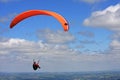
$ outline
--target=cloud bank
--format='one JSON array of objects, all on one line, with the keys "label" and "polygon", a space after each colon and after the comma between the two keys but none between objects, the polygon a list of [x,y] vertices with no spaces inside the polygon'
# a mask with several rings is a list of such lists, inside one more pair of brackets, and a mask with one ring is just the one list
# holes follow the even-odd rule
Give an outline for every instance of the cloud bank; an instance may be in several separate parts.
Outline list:
[{"label": "cloud bank", "polygon": [[67,43],[71,42],[75,40],[75,37],[71,34],[67,32],[61,31],[59,31],[59,30],[55,32],[56,31],[51,31],[50,29],[46,29],[44,30],[39,30],[37,31],[37,35],[39,39],[43,39],[48,43],[59,43],[59,44],[63,43]]},{"label": "cloud bank", "polygon": [[[120,60],[120,54],[116,53],[115,54],[112,52],[108,54],[100,53],[97,54],[93,52],[88,54],[87,53],[83,53],[79,51],[73,50],[75,49],[70,48],[68,44],[52,44],[44,42],[43,42],[40,40],[36,42],[23,39],[15,38],[11,38],[7,39],[5,38],[1,38],[0,41],[0,63],[4,63],[0,66],[0,71],[16,72],[16,71],[20,72],[29,71],[33,71],[32,68],[32,60],[35,59],[40,59],[40,63],[42,68],[41,67],[41,71],[48,71],[52,72],[57,71],[61,72],[72,71],[93,71],[110,70],[119,70]],[[116,41],[112,43],[111,44],[112,47],[113,45],[114,49],[117,43],[118,47],[120,43]],[[116,48],[116,52],[117,50],[119,48]],[[19,69],[15,68],[18,67],[19,67]],[[112,56],[112,60],[111,58]],[[8,67],[9,65],[9,69]]]},{"label": "cloud bank", "polygon": [[[109,7],[105,9],[100,11],[96,11],[92,13],[90,17],[86,18],[83,23],[85,26],[95,27],[104,28],[110,30],[114,32],[111,36],[110,39],[111,37],[111,41],[109,45],[110,49],[105,52],[103,52],[108,54],[108,56],[106,56],[107,59],[111,57],[112,60],[104,60],[109,62],[111,63],[115,60],[116,62],[112,64],[114,65],[118,65],[119,67],[120,63],[119,61],[118,63],[118,61],[120,57],[120,52],[119,54],[120,50],[120,32],[119,34],[120,30],[120,4],[116,4],[116,5],[109,6]],[[113,66],[115,67],[113,68],[119,68],[117,67]]]},{"label": "cloud bank", "polygon": [[118,5],[110,6],[109,7],[105,9],[100,11],[96,11],[92,13],[90,17],[85,19],[83,23],[85,26],[98,27],[102,27],[107,28],[111,30],[120,30],[120,25],[119,27],[120,23],[120,4],[116,4]]}]

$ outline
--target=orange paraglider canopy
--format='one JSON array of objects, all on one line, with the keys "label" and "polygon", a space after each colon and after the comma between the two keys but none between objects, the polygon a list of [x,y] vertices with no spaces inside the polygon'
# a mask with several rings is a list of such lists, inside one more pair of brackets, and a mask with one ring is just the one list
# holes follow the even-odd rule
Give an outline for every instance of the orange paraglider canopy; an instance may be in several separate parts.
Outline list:
[{"label": "orange paraglider canopy", "polygon": [[21,21],[29,17],[39,15],[45,15],[52,16],[58,20],[60,22],[64,29],[64,31],[68,31],[69,27],[68,23],[65,19],[65,18],[58,14],[54,12],[45,10],[28,10],[30,11],[26,11],[22,13],[17,15],[12,21],[10,25],[10,28],[12,28]]}]

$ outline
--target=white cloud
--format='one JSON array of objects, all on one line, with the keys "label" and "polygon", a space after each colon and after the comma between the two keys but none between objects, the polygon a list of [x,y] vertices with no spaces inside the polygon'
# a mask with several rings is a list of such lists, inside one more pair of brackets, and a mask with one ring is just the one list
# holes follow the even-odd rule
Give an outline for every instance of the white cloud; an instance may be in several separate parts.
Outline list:
[{"label": "white cloud", "polygon": [[[101,64],[102,63],[104,67],[105,65],[107,69],[107,67],[110,68],[109,66],[111,66],[115,69],[118,69],[119,71],[120,62],[119,63],[120,57],[120,53],[119,55],[120,49],[120,40],[119,42],[120,38],[120,32],[119,34],[120,28],[120,4],[116,4],[118,5],[110,6],[109,7],[105,9],[100,11],[96,11],[92,13],[92,15],[88,18],[85,19],[83,23],[85,26],[95,27],[99,27],[106,28],[115,32],[113,34],[111,37],[111,41],[109,47],[110,47],[109,50],[108,50],[102,53],[105,53],[100,56],[94,58],[101,58],[100,59],[101,61],[99,62],[98,59],[95,59]],[[106,62],[106,66],[105,64]],[[107,64],[108,63],[110,64]]]},{"label": "white cloud", "polygon": [[84,20],[84,25],[94,27],[101,27],[106,28],[115,32],[113,34],[111,37],[112,41],[111,39],[111,42],[109,46],[110,48],[109,53],[119,53],[120,51],[120,41],[119,43],[120,36],[120,32],[119,34],[120,28],[120,4],[116,4],[118,5],[110,6],[109,7],[105,9],[100,11],[96,11],[92,13],[92,15],[88,18]]},{"label": "white cloud", "polygon": [[92,15],[88,18],[84,20],[83,24],[86,26],[101,27],[107,28],[111,30],[120,30],[120,25],[119,27],[120,23],[120,4],[118,4],[114,6],[111,6],[105,9],[100,11],[96,11],[92,13]]},{"label": "white cloud", "polygon": [[41,55],[45,57],[46,56],[54,56],[61,55],[65,55],[69,53],[69,54],[74,53],[74,49],[73,52],[68,46],[63,44],[60,45],[56,44],[58,45],[54,44],[44,43],[41,41],[35,42],[22,39],[13,39],[15,38],[7,39],[1,38],[0,43],[0,55],[7,57],[5,58],[10,57],[7,55],[11,55],[10,54],[14,56],[15,58],[16,56],[15,60],[19,55],[19,59],[21,56],[21,60],[23,59],[24,61],[24,57],[28,57],[28,60],[32,58],[37,58],[41,56]]},{"label": "white cloud", "polygon": [[104,1],[106,0],[73,0],[75,1],[79,1],[87,3],[92,4]]},{"label": "white cloud", "polygon": [[92,4],[98,2],[103,1],[101,0],[81,0],[81,1]]},{"label": "white cloud", "polygon": [[[119,69],[120,62],[120,55],[118,54],[87,54],[79,52],[69,48],[68,45],[64,44],[58,45],[60,44],[54,44],[44,43],[41,41],[36,42],[32,41],[30,41],[23,39],[16,39],[12,38],[8,39],[4,38],[1,38],[0,41],[0,63],[4,63],[1,66],[0,71],[20,71],[32,71],[32,67],[31,67],[33,58],[34,59],[40,59],[40,63],[42,68],[41,67],[41,71],[89,71],[104,70],[108,70],[115,69],[115,70]],[[113,42],[113,44],[110,44],[113,46],[117,44],[119,46],[120,43],[116,41],[117,42]],[[9,66],[9,70],[8,68],[7,66]],[[112,56],[112,60],[111,58]],[[107,64],[108,63],[110,64]],[[119,68],[116,68],[117,67]],[[17,69],[18,68],[20,69]]]},{"label": "white cloud", "polygon": [[[105,70],[109,70],[113,69],[117,70],[119,69],[120,62],[119,64],[120,59],[120,55],[118,54],[98,54],[92,53],[86,54],[88,53],[82,53],[76,50],[69,48],[69,45],[63,43],[75,41],[73,40],[75,39],[72,34],[67,33],[63,34],[64,33],[60,31],[54,32],[48,29],[48,30],[37,31],[39,32],[36,34],[41,34],[43,35],[39,35],[39,39],[44,38],[46,39],[46,42],[43,42],[40,40],[37,42],[27,40],[23,39],[13,38],[8,39],[4,38],[0,38],[0,63],[3,63],[1,67],[0,65],[0,71],[20,71],[33,71],[31,66],[32,64],[32,60],[35,59],[40,59],[41,69],[41,71],[88,71]],[[114,46],[118,43],[113,42],[110,46]],[[53,37],[54,38],[49,38],[49,37],[52,33]],[[57,38],[56,40],[58,41],[57,42],[53,40],[50,39]],[[65,36],[69,39],[63,39],[63,38]],[[61,41],[57,40],[58,38]],[[53,43],[55,44],[51,44],[51,42]],[[9,66],[9,70],[8,67],[5,66]],[[18,67],[19,69],[15,68]],[[61,43],[63,44],[58,44]],[[116,67],[117,67],[119,68],[115,68]],[[112,56],[112,60],[111,58]],[[110,64],[107,64],[108,63]]]},{"label": "white cloud", "polygon": [[[15,71],[13,67],[9,65],[12,65],[17,66],[19,62],[20,63],[26,65],[31,64],[32,66],[32,60],[35,59],[40,59],[42,55],[43,62],[44,61],[47,63],[43,64],[49,66],[50,62],[52,64],[53,62],[57,63],[57,61],[61,61],[59,60],[63,59],[62,62],[65,58],[66,57],[73,57],[71,56],[78,53],[75,52],[78,52],[71,49],[66,45],[63,44],[59,45],[54,44],[44,43],[41,41],[35,42],[22,39],[15,39],[13,38],[9,39],[1,38],[0,43],[0,64],[1,62],[3,63],[7,63],[10,68],[14,71]],[[19,70],[23,71],[27,68],[29,68],[24,66]],[[3,64],[3,66],[7,65],[5,64]],[[4,66],[4,69],[2,69],[3,70],[5,70],[5,68]],[[1,71],[1,68],[0,67],[0,71]],[[18,69],[17,71],[19,71]],[[12,64],[9,64],[10,63]]]},{"label": "white cloud", "polygon": [[112,42],[110,44],[111,49],[115,51],[115,50],[119,52],[120,52],[120,41],[116,39],[112,40]]},{"label": "white cloud", "polygon": [[71,34],[67,32],[61,31],[57,31],[55,32],[49,29],[44,29],[46,30],[39,30],[37,33],[38,36],[41,40],[41,38],[45,40],[46,42],[51,43],[67,43],[71,42],[75,40],[75,37]]}]

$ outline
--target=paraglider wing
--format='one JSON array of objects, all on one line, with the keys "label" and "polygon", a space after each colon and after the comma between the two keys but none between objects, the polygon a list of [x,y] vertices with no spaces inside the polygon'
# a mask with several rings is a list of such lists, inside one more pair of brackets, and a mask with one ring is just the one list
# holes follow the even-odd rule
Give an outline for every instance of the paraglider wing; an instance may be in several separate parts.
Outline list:
[{"label": "paraglider wing", "polygon": [[52,16],[58,20],[60,22],[64,29],[64,31],[68,31],[69,27],[68,23],[65,19],[65,18],[58,14],[54,12],[45,10],[28,10],[30,11],[26,11],[22,13],[17,15],[13,20],[10,25],[10,28],[12,28],[21,21],[29,17],[39,15],[45,15]]}]

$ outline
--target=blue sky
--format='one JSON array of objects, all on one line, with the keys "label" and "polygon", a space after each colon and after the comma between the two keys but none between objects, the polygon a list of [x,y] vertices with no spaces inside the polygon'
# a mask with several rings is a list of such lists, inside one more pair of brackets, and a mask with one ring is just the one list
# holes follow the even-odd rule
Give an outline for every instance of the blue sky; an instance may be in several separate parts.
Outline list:
[{"label": "blue sky", "polygon": [[[0,11],[1,9],[0,16],[0,63],[2,64],[0,67],[0,72],[34,72],[31,67],[33,58],[34,59],[38,60],[40,59],[41,70],[38,70],[38,72],[62,72],[95,71],[119,71],[120,69],[120,53],[119,55],[120,49],[120,35],[119,31],[120,31],[119,27],[120,23],[120,1],[118,0],[57,0],[59,1],[53,0],[28,0],[0,0]],[[68,32],[64,32],[62,27],[61,25],[55,18],[48,16],[43,15],[31,17],[26,19],[22,21],[18,24],[12,29],[9,28],[10,23],[12,20],[16,15],[28,10],[33,10],[33,9],[53,11],[60,14],[66,18],[66,19],[69,23],[69,28],[70,28]]]}]

